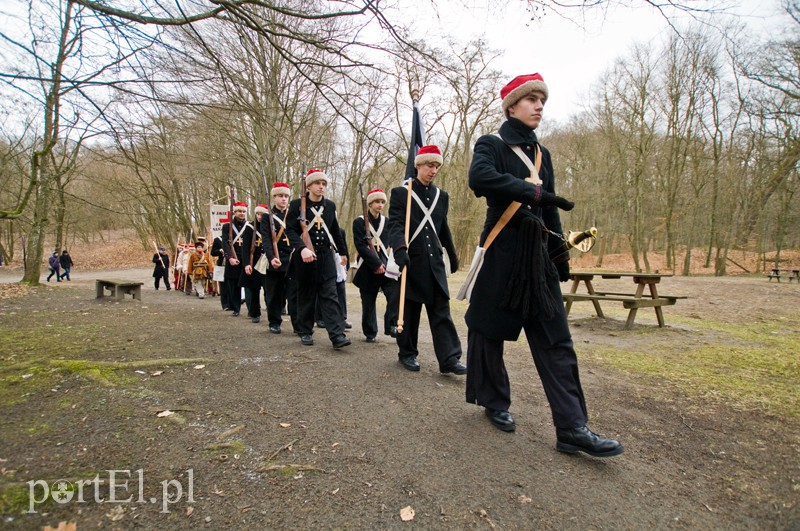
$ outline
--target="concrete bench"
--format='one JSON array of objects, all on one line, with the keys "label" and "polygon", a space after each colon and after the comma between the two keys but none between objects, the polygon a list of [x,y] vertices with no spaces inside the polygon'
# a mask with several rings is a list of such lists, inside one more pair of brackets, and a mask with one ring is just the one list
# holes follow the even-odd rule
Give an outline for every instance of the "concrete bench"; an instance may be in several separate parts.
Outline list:
[{"label": "concrete bench", "polygon": [[117,300],[122,300],[125,294],[130,294],[135,300],[141,300],[141,288],[143,282],[123,280],[96,279],[96,298],[103,298],[107,289],[111,292],[111,296]]}]

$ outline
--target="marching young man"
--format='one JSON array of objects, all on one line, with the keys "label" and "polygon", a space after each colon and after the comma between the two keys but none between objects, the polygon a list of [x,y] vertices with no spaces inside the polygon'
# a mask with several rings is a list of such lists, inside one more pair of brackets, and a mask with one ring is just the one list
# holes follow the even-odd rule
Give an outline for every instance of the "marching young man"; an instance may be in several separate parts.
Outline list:
[{"label": "marching young man", "polygon": [[[552,162],[549,152],[539,144],[535,132],[541,121],[549,91],[541,74],[517,76],[501,90],[502,108],[507,119],[500,127],[498,135],[482,135],[476,143],[469,175],[469,186],[477,196],[486,198],[488,208],[481,243],[485,247],[488,234],[497,235],[485,252],[483,264],[476,278],[465,319],[469,328],[466,400],[484,407],[486,416],[495,427],[504,431],[514,431],[516,424],[510,413],[510,385],[503,359],[504,341],[515,341],[523,329],[550,406],[557,435],[557,450],[568,453],[583,452],[600,457],[619,455],[624,449],[619,442],[596,435],[587,428],[587,411],[578,371],[578,366],[558,283],[569,280],[568,254],[554,264],[548,251],[561,247],[557,238],[547,238],[548,232],[563,233],[558,209],[571,210],[575,204],[556,195]],[[498,223],[504,213],[514,214],[506,224]]]},{"label": "marching young man", "polygon": [[261,316],[261,306],[260,295],[264,282],[264,276],[255,267],[261,257],[264,238],[260,230],[262,218],[266,217],[269,206],[262,204],[258,204],[255,209],[255,219],[252,225],[252,230],[245,231],[243,243],[245,249],[243,273],[241,283],[245,290],[245,302],[248,309],[248,315],[253,323],[259,323]]},{"label": "marching young man", "polygon": [[[415,159],[417,177],[406,184],[391,190],[388,221],[389,235],[396,263],[407,277],[404,300],[399,301],[404,305],[404,315],[399,315],[397,340],[399,361],[404,368],[410,371],[419,371],[418,352],[418,338],[421,310],[425,306],[430,324],[435,352],[441,373],[466,374],[466,367],[460,362],[462,347],[450,313],[449,297],[444,252],[448,253],[452,272],[458,269],[457,257],[447,219],[449,200],[447,193],[432,184],[443,162],[441,152],[435,145],[420,147]],[[409,241],[405,241],[405,223],[407,206],[411,209],[408,231]],[[401,317],[405,322],[401,333],[399,324]]]},{"label": "marching young man", "polygon": [[[273,226],[269,227],[270,215],[261,215],[261,233],[263,237],[263,251],[270,263],[266,276],[265,287],[267,300],[266,304],[270,332],[274,334],[280,334],[282,321],[281,312],[288,299],[288,309],[293,329],[296,329],[297,301],[297,293],[296,284],[292,282],[287,274],[293,249],[286,231],[286,218],[290,193],[289,184],[281,182],[276,182],[271,191],[271,195],[273,203],[272,212]],[[275,235],[278,254],[276,256],[270,231]]]},{"label": "marching young man", "polygon": [[241,287],[240,282],[243,275],[243,263],[245,259],[245,254],[249,254],[249,247],[244,248],[244,238],[246,233],[253,230],[246,220],[247,212],[247,204],[243,202],[236,202],[233,206],[233,220],[222,225],[222,246],[226,261],[224,274],[225,284],[228,294],[228,304],[232,311],[231,316],[238,317],[241,309]]},{"label": "marching young man", "polygon": [[383,318],[384,333],[392,337],[397,337],[396,325],[397,321],[399,287],[397,281],[385,276],[388,259],[388,239],[387,218],[382,212],[386,204],[387,196],[381,188],[369,191],[366,198],[368,209],[367,213],[368,219],[366,223],[363,215],[353,220],[353,237],[358,256],[357,263],[357,270],[353,278],[353,284],[359,288],[362,305],[362,330],[368,343],[376,342],[378,327],[376,311],[376,302],[379,291],[383,291],[387,303]]},{"label": "marching young man", "polygon": [[336,204],[324,197],[329,180],[322,170],[312,168],[305,177],[307,192],[305,198],[295,199],[290,203],[287,216],[286,230],[294,250],[293,267],[297,285],[298,314],[296,331],[300,336],[303,345],[313,345],[313,330],[315,314],[315,303],[319,303],[329,338],[334,348],[339,349],[352,343],[344,333],[344,319],[337,295],[335,255],[338,249],[345,249],[346,243],[342,238],[336,215]]}]

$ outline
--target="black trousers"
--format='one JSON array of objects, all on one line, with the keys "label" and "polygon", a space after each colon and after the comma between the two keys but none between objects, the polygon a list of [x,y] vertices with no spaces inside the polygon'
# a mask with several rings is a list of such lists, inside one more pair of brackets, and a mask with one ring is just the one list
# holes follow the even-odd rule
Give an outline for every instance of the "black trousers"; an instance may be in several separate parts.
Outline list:
[{"label": "black trousers", "polygon": [[295,331],[300,335],[312,335],[315,319],[315,309],[318,303],[321,313],[321,319],[326,323],[326,330],[331,340],[344,333],[344,320],[339,301],[335,277],[328,280],[305,280],[297,282],[297,324]]},{"label": "black trousers", "polygon": [[[346,285],[346,281],[341,282],[336,282],[337,297],[342,311],[343,320],[347,320]],[[318,302],[315,309],[315,321],[320,322],[326,322],[322,315],[322,311]]]},{"label": "black trousers", "polygon": [[[440,368],[449,366],[460,359],[462,354],[461,344],[450,313],[449,299],[437,293],[432,303],[425,305],[432,335],[434,350]],[[399,349],[398,357],[402,359],[418,356],[418,340],[422,303],[406,299],[404,310],[404,324],[403,331],[397,335],[397,342]]]},{"label": "black trousers", "polygon": [[384,313],[383,320],[384,332],[388,332],[391,327],[396,326],[398,314],[399,296],[399,287],[397,281],[389,279],[382,275],[376,275],[376,280],[380,279],[379,283],[373,288],[359,290],[362,303],[362,331],[366,337],[376,337],[378,333],[378,327],[376,303],[379,291],[382,291],[386,300],[386,309]]},{"label": "black trousers", "polygon": [[[552,345],[542,341],[543,335],[537,331],[539,322],[525,324],[524,328],[534,362],[551,409],[554,425],[558,428],[573,428],[585,426],[588,419],[584,396],[580,382],[576,355],[570,337]],[[468,338],[466,388],[466,401],[497,410],[508,410],[511,403],[510,385],[503,358],[503,341],[489,338],[479,333],[469,329]]]},{"label": "black trousers", "polygon": [[[268,271],[265,276],[265,287],[266,305],[268,320],[270,326],[280,326],[282,322],[281,312],[289,296],[289,279],[284,272]],[[295,300],[293,304],[296,313],[296,288],[294,295]],[[294,318],[292,322],[294,326]]]},{"label": "black trousers", "polygon": [[229,298],[228,292],[226,287],[227,283],[223,281],[224,282],[218,282],[218,290],[220,297],[221,306],[223,310],[229,308],[230,306],[228,302]]},{"label": "black trousers", "polygon": [[164,271],[161,276],[154,277],[154,286],[157,291],[160,286],[160,281],[163,277],[164,284],[167,290],[171,289],[170,286],[169,275],[168,271]]},{"label": "black trousers", "polygon": [[234,278],[226,278],[224,283],[228,296],[228,307],[234,312],[240,312],[241,308],[241,289],[239,286],[238,280]]}]

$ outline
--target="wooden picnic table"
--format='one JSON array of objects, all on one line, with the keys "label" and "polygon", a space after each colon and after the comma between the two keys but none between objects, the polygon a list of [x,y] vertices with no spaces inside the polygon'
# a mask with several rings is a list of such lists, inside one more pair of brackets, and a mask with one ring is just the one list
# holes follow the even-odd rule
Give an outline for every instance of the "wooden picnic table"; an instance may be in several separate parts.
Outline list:
[{"label": "wooden picnic table", "polygon": [[800,284],[800,269],[773,268],[768,276],[770,282],[772,278],[776,278],[778,283],[780,283],[782,277],[782,273],[788,276],[790,284],[793,280],[797,280]]},{"label": "wooden picnic table", "polygon": [[[626,323],[625,329],[630,329],[634,323],[639,307],[654,307],[659,327],[665,327],[662,307],[668,305],[674,305],[678,299],[687,298],[683,296],[663,295],[658,294],[657,286],[663,278],[672,276],[671,274],[622,272],[595,272],[571,271],[572,285],[569,293],[563,293],[563,298],[568,316],[573,303],[577,301],[591,301],[598,317],[605,318],[600,303],[602,301],[610,301],[621,302],[629,312]],[[600,291],[595,290],[592,281],[596,276],[605,279],[631,278],[636,287],[634,293]],[[586,294],[577,292],[582,282],[587,290]],[[647,286],[649,293],[644,293]]]}]

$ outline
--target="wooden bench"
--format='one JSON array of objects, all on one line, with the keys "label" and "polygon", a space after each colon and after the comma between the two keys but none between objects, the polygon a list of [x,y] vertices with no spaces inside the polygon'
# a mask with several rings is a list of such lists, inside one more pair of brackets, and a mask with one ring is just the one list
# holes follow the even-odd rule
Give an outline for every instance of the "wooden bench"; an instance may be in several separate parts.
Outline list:
[{"label": "wooden bench", "polygon": [[141,300],[141,288],[143,282],[122,280],[96,279],[96,298],[104,298],[106,289],[111,292],[111,296],[117,300],[122,300],[125,294],[130,294],[135,300]]},{"label": "wooden bench", "polygon": [[773,268],[767,276],[770,283],[773,278],[776,278],[778,283],[780,283],[783,274],[787,274],[790,284],[792,280],[797,280],[800,284],[800,269],[789,269]]}]

